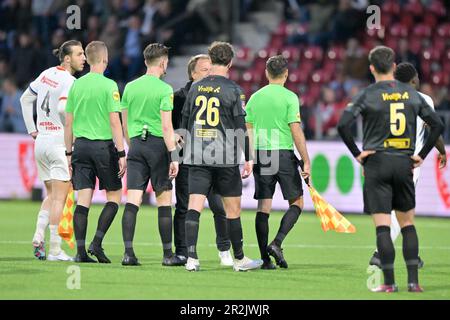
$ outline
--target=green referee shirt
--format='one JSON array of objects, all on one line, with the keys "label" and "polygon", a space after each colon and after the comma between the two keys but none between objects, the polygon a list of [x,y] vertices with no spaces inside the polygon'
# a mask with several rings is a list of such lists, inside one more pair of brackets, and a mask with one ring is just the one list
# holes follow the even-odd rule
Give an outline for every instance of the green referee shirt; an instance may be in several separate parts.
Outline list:
[{"label": "green referee shirt", "polygon": [[295,122],[300,122],[300,111],[299,100],[296,94],[281,85],[270,84],[253,93],[246,106],[246,122],[252,124],[254,129],[254,141],[256,150],[294,150],[294,143],[289,124]]},{"label": "green referee shirt", "polygon": [[124,90],[121,107],[122,109],[128,109],[128,134],[130,138],[140,136],[144,125],[147,124],[149,132],[153,135],[159,137],[163,137],[161,116],[160,111],[173,111],[173,90],[171,86],[157,77],[150,75],[144,75],[139,78],[127,84]]},{"label": "green referee shirt", "polygon": [[113,112],[120,112],[120,96],[117,83],[101,74],[91,72],[74,81],[68,95],[65,111],[73,114],[73,133],[75,137],[83,137],[92,140],[112,140],[112,135],[109,114]]}]

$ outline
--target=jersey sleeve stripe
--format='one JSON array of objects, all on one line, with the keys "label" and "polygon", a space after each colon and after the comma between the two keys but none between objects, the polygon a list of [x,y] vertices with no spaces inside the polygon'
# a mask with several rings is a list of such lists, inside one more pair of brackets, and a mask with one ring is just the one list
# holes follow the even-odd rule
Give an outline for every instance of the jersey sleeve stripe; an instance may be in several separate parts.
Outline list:
[{"label": "jersey sleeve stripe", "polygon": [[67,97],[61,97],[60,96],[59,101],[63,100],[67,100]]},{"label": "jersey sleeve stripe", "polygon": [[29,88],[32,93],[36,95],[37,95],[37,92],[34,90],[33,89],[30,84]]}]

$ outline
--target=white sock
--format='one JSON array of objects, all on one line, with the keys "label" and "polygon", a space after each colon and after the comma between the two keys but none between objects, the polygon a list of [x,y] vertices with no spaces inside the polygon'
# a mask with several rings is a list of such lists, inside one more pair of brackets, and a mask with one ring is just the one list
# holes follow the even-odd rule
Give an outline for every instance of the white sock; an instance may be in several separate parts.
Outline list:
[{"label": "white sock", "polygon": [[45,232],[47,227],[49,223],[49,212],[46,210],[40,210],[38,214],[36,225],[36,229],[35,233],[33,237],[33,243],[39,244],[39,243],[44,241],[45,237]]},{"label": "white sock", "polygon": [[398,221],[394,209],[391,213],[391,224],[390,228],[391,232],[391,238],[393,243],[395,243],[395,241],[399,235],[401,231],[401,229]]},{"label": "white sock", "polygon": [[50,244],[49,253],[53,255],[58,255],[61,251],[61,238],[58,233],[58,225],[51,225],[49,226],[50,230]]}]

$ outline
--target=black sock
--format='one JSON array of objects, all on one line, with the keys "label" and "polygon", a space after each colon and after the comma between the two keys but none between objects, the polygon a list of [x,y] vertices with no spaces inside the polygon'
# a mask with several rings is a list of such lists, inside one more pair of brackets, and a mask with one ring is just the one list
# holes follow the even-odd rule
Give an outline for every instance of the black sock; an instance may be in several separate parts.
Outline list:
[{"label": "black sock", "polygon": [[135,232],[136,220],[137,214],[139,207],[131,203],[126,203],[122,219],[122,232],[125,249],[125,253],[129,256],[135,256],[133,248],[133,240]]},{"label": "black sock", "polygon": [[179,255],[187,257],[186,237],[185,228],[186,215],[186,211],[182,211],[176,208],[173,219],[174,233],[174,240],[176,255]]},{"label": "black sock", "polygon": [[243,235],[241,221],[239,216],[238,218],[232,219],[227,218],[229,225],[229,230],[230,238],[233,249],[234,257],[239,260],[243,258],[244,257],[243,248]]},{"label": "black sock", "polygon": [[403,237],[403,255],[407,266],[408,276],[408,283],[418,283],[418,266],[419,260],[418,256],[419,246],[417,233],[414,225],[410,225],[403,228],[401,230]]},{"label": "black sock", "polygon": [[199,228],[199,222],[200,212],[196,211],[197,210],[189,209],[186,215],[185,229],[186,227],[186,244],[188,251],[188,257],[198,259],[196,248],[198,236]]},{"label": "black sock", "polygon": [[93,240],[93,243],[98,246],[101,246],[102,242],[103,239],[107,231],[111,225],[118,211],[119,207],[117,203],[113,202],[107,202],[104,207],[101,213],[98,221],[97,230]]},{"label": "black sock", "polygon": [[158,209],[158,223],[159,231],[163,247],[163,251],[164,257],[169,257],[173,255],[172,248],[172,210],[171,206],[159,206]]},{"label": "black sock", "polygon": [[214,222],[216,234],[216,245],[218,250],[221,251],[226,251],[230,249],[231,245],[229,238],[228,231],[228,223],[226,217],[225,211],[223,213],[214,213]]},{"label": "black sock", "polygon": [[268,256],[267,250],[269,231],[269,224],[268,222],[269,218],[269,214],[262,212],[257,212],[256,215],[255,222],[255,226],[258,244],[261,256],[261,258],[265,261],[269,261],[270,259],[269,254]]},{"label": "black sock", "polygon": [[395,250],[390,234],[390,226],[380,226],[376,228],[377,240],[377,247],[379,254],[381,263],[381,267],[383,271],[384,277],[384,285],[390,285],[395,284],[394,273]]},{"label": "black sock", "polygon": [[211,192],[207,197],[210,210],[213,212],[214,222],[216,234],[216,246],[219,251],[226,251],[230,249],[231,245],[229,238],[228,229],[228,223],[226,217],[226,213],[224,209],[221,196],[215,193]]},{"label": "black sock", "polygon": [[295,205],[291,205],[282,218],[278,232],[274,240],[274,242],[277,246],[281,246],[282,243],[284,239],[289,232],[293,227],[297,221],[302,211],[301,208]]},{"label": "black sock", "polygon": [[81,255],[86,255],[85,243],[87,228],[87,224],[89,208],[79,205],[77,205],[75,209],[73,218],[74,232],[77,245],[77,253]]}]

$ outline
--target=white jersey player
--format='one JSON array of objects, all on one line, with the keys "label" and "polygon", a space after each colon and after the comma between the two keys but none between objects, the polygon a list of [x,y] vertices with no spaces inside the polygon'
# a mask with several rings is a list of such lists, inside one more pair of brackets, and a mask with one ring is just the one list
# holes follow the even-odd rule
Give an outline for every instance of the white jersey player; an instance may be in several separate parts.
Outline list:
[{"label": "white jersey player", "polygon": [[[412,86],[417,89],[419,88],[419,80],[417,71],[413,65],[409,63],[399,63],[395,72],[395,78],[399,81],[410,84]],[[417,117],[416,140],[414,156],[418,154],[424,145],[425,137],[426,125],[420,117]],[[443,169],[446,165],[447,160],[444,142],[442,136],[441,136],[435,146],[439,153],[440,169]],[[401,229],[394,210],[391,213],[391,238],[394,243],[401,231]],[[420,174],[420,166],[413,169],[413,177],[414,185],[417,186],[418,181]],[[371,265],[376,265],[380,267],[380,259],[376,250],[369,263]],[[419,93],[433,110],[435,109],[433,101],[431,97],[423,93],[419,92]],[[423,261],[419,258],[419,268],[423,267]]]},{"label": "white jersey player", "polygon": [[[39,177],[45,184],[47,195],[42,204],[38,217],[33,242],[34,253],[35,257],[41,260],[47,259],[51,261],[61,260],[66,261],[73,260],[61,248],[61,240],[57,230],[70,186],[70,172],[65,153],[64,134],[64,111],[68,93],[75,79],[73,74],[78,71],[82,71],[86,60],[82,46],[79,41],[71,40],[62,44],[59,49],[54,50],[54,54],[60,59],[61,65],[44,70],[29,86],[20,99],[24,119],[28,132],[35,140],[35,158]],[[45,231],[48,224],[50,229],[50,244],[48,258],[45,252]],[[33,118],[33,106],[36,102],[37,120],[35,125]]]}]

